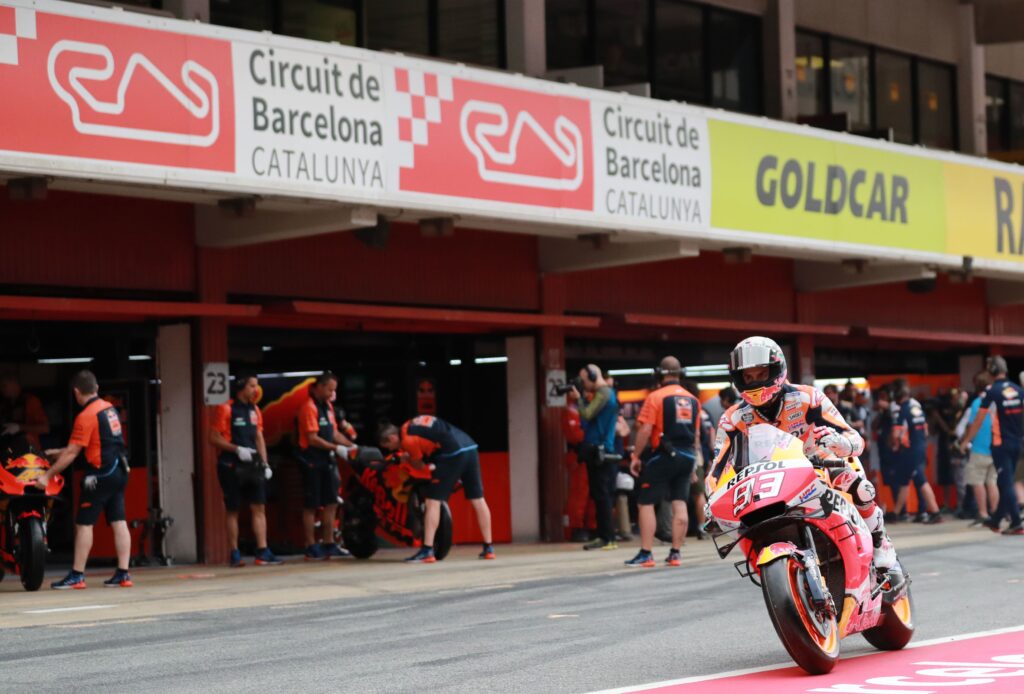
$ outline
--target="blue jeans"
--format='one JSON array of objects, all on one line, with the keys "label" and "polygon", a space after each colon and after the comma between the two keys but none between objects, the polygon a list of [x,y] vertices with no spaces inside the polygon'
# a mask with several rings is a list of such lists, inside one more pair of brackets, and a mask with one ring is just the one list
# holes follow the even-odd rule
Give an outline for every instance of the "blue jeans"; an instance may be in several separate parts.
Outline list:
[{"label": "blue jeans", "polygon": [[1021,525],[1021,518],[1014,483],[1017,462],[1021,451],[1017,447],[1003,446],[992,446],[992,455],[997,474],[997,484],[1000,496],[998,508],[993,515],[993,521],[998,522],[1008,515],[1012,526]]}]

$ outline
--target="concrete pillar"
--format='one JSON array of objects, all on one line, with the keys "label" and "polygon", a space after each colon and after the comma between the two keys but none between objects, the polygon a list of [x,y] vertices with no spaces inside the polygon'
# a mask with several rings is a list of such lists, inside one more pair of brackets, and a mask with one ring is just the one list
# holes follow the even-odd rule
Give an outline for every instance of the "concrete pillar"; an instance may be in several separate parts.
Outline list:
[{"label": "concrete pillar", "polygon": [[206,23],[210,23],[210,4],[211,0],[164,0],[163,5],[163,9],[174,14],[175,17],[190,21],[197,20]]},{"label": "concrete pillar", "polygon": [[544,0],[505,0],[507,70],[533,76],[542,76],[546,71],[546,49],[545,4]]},{"label": "concrete pillar", "polygon": [[540,537],[540,479],[538,467],[538,386],[536,354],[536,339],[532,336],[509,337],[506,341],[507,366],[506,370],[508,410],[511,519],[512,540],[516,542],[536,542]]},{"label": "concrete pillar", "polygon": [[[562,428],[562,407],[548,407],[546,398],[547,388],[547,372],[555,370],[565,371],[565,335],[563,328],[545,327],[540,330],[539,360],[540,368],[536,381],[540,390],[539,465],[541,508],[541,538],[552,543],[565,541],[566,518],[564,513],[568,490],[568,483],[564,467],[565,440]],[[560,314],[564,311],[566,299],[565,277],[558,275],[545,275],[541,280],[543,313]]]},{"label": "concrete pillar", "polygon": [[168,531],[165,543],[165,552],[179,563],[191,563],[197,560],[196,504],[194,483],[195,463],[195,449],[193,443],[193,409],[191,328],[189,324],[160,325],[157,336],[157,375],[161,382],[158,436],[159,507],[175,521]]},{"label": "concrete pillar", "polygon": [[[214,318],[200,318],[197,322],[195,358],[193,365],[193,397],[195,417],[196,492],[198,496],[198,521],[201,560],[208,564],[222,564],[227,562],[229,550],[225,526],[225,511],[216,471],[216,454],[209,442],[211,411],[204,403],[203,388],[203,365],[212,362],[228,362],[227,320]],[[198,261],[199,297],[202,302],[226,302],[226,291],[222,280],[224,275],[221,269],[229,260],[222,249],[198,248]]]},{"label": "concrete pillar", "polygon": [[795,19],[794,0],[768,0],[763,26],[764,40],[765,73],[764,78],[766,115],[771,118],[795,122],[798,116],[795,43]]},{"label": "concrete pillar", "polygon": [[815,377],[815,362],[814,358],[815,342],[814,337],[810,335],[801,335],[797,337],[796,350],[797,361],[796,368],[790,367],[791,371],[790,380],[793,381],[795,375],[799,383],[809,385],[813,385]]},{"label": "concrete pillar", "polygon": [[960,151],[983,156],[987,153],[987,134],[985,100],[985,59],[983,47],[975,42],[975,25],[974,6],[970,4],[962,4],[958,7],[957,40],[957,93],[959,136]]}]

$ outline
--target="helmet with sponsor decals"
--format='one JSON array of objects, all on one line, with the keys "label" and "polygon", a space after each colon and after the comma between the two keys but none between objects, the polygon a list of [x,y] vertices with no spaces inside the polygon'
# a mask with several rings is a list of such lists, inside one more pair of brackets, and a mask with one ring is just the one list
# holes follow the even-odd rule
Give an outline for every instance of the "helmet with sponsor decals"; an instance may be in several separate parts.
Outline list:
[{"label": "helmet with sponsor decals", "polygon": [[[774,341],[766,337],[754,336],[746,339],[737,344],[730,354],[729,369],[731,379],[744,401],[757,408],[764,408],[770,406],[777,401],[787,380],[788,374],[786,358],[780,346]],[[754,368],[767,369],[765,376],[751,381],[749,375],[745,379],[743,371]]]}]

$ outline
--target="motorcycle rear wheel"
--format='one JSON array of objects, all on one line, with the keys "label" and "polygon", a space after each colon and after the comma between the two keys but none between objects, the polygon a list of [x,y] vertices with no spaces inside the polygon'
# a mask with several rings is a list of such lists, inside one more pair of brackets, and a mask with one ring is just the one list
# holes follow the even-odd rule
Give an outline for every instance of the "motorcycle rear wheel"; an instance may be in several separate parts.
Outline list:
[{"label": "motorcycle rear wheel", "polygon": [[26,591],[37,591],[40,587],[44,577],[46,553],[46,545],[42,525],[42,521],[38,518],[27,518],[20,524],[19,535],[20,552],[19,561],[20,579]]},{"label": "motorcycle rear wheel", "polygon": [[915,628],[913,620],[914,610],[914,605],[909,585],[907,585],[905,593],[902,597],[894,601],[883,600],[882,617],[879,625],[863,632],[865,639],[872,645],[881,650],[899,650],[905,647],[913,636]]},{"label": "motorcycle rear wheel", "polygon": [[453,534],[453,523],[451,513],[447,503],[442,501],[439,524],[435,535],[434,546],[434,552],[437,560],[443,560],[449,553],[452,546]]},{"label": "motorcycle rear wheel", "polygon": [[799,666],[810,674],[825,674],[832,670],[839,658],[840,642],[837,623],[834,614],[823,622],[814,614],[806,586],[805,569],[795,558],[784,558],[761,567],[761,577],[764,599],[775,630],[790,656]]}]

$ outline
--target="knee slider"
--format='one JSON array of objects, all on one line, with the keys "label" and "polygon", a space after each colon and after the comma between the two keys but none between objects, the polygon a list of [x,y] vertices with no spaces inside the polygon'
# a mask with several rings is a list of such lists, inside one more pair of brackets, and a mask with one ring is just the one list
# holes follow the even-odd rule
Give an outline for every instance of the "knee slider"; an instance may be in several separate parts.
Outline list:
[{"label": "knee slider", "polygon": [[876,497],[876,491],[873,484],[866,479],[858,477],[853,483],[848,490],[856,506],[867,506],[874,502]]}]

